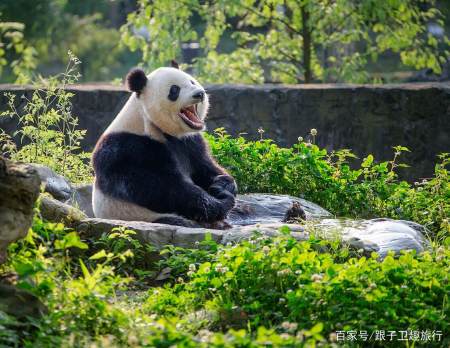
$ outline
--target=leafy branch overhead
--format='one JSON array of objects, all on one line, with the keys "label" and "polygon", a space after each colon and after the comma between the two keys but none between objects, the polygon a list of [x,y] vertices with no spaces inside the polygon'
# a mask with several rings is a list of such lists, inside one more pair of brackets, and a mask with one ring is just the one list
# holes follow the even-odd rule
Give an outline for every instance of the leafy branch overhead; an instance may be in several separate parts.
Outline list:
[{"label": "leafy branch overhead", "polygon": [[344,0],[267,0],[263,1],[249,0],[212,0],[208,1],[188,0],[173,2],[140,0],[138,10],[128,15],[128,23],[121,28],[123,42],[133,51],[141,51],[142,62],[151,69],[165,64],[175,57],[180,58],[182,43],[198,42],[203,53],[195,59],[192,66],[204,81],[217,83],[232,82],[258,83],[270,81],[290,83],[321,81],[332,82],[370,82],[370,76],[366,68],[370,61],[376,62],[381,54],[388,53],[399,57],[402,65],[418,69],[429,68],[438,74],[450,55],[448,49],[450,41],[444,36],[439,39],[427,31],[427,24],[434,23],[443,26],[442,14],[434,5],[434,1],[395,0],[389,1],[365,0],[360,1]]}]

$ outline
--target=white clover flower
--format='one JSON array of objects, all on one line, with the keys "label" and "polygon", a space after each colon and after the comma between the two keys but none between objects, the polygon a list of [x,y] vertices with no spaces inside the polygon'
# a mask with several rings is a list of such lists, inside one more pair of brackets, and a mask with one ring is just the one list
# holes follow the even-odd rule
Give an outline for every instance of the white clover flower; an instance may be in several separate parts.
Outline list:
[{"label": "white clover flower", "polygon": [[311,276],[311,280],[314,282],[320,282],[323,278],[324,277],[320,274],[314,274]]},{"label": "white clover flower", "polygon": [[189,267],[189,271],[193,271],[192,272],[196,271],[196,265],[194,264],[190,264]]},{"label": "white clover flower", "polygon": [[317,134],[317,129],[314,128],[310,130],[310,133],[312,136],[316,136]]},{"label": "white clover flower", "polygon": [[270,248],[268,246],[264,246],[262,249],[263,253],[267,255],[270,251]]},{"label": "white clover flower", "polygon": [[286,299],[282,298],[280,298],[279,301],[280,304],[282,304],[286,302]]},{"label": "white clover flower", "polygon": [[292,293],[294,291],[292,289],[288,289],[287,292],[288,293]]},{"label": "white clover flower", "polygon": [[297,275],[299,275],[303,272],[300,270],[296,270],[295,273]]},{"label": "white clover flower", "polygon": [[282,333],[280,336],[281,339],[286,340],[290,339],[291,336],[290,335],[286,333]]},{"label": "white clover flower", "polygon": [[303,137],[299,136],[298,138],[298,142],[303,142],[304,138],[303,140]]},{"label": "white clover flower", "polygon": [[282,322],[281,327],[286,330],[289,330],[290,326],[290,322],[286,321],[284,322]]},{"label": "white clover flower", "polygon": [[277,272],[278,277],[279,276],[286,276],[292,273],[290,269],[284,269]]},{"label": "white clover flower", "polygon": [[192,271],[188,271],[187,274],[190,278],[191,277],[196,273]]}]

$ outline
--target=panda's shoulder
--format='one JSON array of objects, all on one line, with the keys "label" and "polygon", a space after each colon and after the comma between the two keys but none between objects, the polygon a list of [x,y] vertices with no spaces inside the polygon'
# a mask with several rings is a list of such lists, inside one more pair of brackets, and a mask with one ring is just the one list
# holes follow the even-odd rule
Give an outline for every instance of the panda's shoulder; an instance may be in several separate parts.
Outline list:
[{"label": "panda's shoulder", "polygon": [[[101,159],[104,161],[108,161],[121,160],[125,158],[131,159],[136,157],[157,160],[157,157],[167,157],[167,149],[163,144],[146,136],[125,132],[114,132],[112,133],[104,134],[98,142],[94,151],[94,162]],[[142,157],[144,153],[146,157]]]}]

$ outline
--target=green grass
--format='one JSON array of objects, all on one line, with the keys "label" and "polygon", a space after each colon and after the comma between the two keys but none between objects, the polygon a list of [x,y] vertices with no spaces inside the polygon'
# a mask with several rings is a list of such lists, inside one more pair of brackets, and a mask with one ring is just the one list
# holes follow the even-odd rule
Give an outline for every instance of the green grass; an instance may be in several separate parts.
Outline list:
[{"label": "green grass", "polygon": [[[115,231],[111,237],[104,236],[100,241],[81,240],[77,233],[65,229],[63,225],[46,223],[36,218],[27,238],[10,246],[10,259],[0,270],[18,273],[17,285],[36,294],[49,308],[48,315],[21,324],[20,330],[14,330],[14,319],[0,314],[0,323],[3,327],[0,343],[12,346],[39,347],[84,347],[94,344],[103,347],[141,346],[154,347],[293,347],[334,346],[339,333],[352,331],[374,333],[379,330],[419,332],[423,330],[432,330],[443,335],[440,340],[409,342],[410,345],[445,346],[450,343],[448,333],[450,249],[442,245],[420,255],[407,251],[396,257],[390,255],[380,262],[375,253],[367,258],[335,242],[326,242],[311,237],[308,241],[296,242],[285,228],[279,238],[267,238],[256,233],[252,239],[235,245],[220,246],[208,238],[195,249],[168,247],[162,252],[163,258],[157,262],[150,262],[146,259],[151,251],[134,242],[127,231]],[[169,266],[170,274],[163,287],[149,287],[150,281]],[[381,346],[380,341],[359,342],[360,346]]]}]

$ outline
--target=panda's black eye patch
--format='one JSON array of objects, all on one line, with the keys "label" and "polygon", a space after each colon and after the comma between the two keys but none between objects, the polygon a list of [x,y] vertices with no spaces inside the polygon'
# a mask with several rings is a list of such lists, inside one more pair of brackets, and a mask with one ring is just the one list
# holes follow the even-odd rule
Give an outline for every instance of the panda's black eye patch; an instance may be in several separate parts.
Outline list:
[{"label": "panda's black eye patch", "polygon": [[176,101],[178,99],[180,91],[180,87],[177,85],[172,85],[170,88],[169,92],[168,99],[172,101]]},{"label": "panda's black eye patch", "polygon": [[195,85],[195,82],[192,80],[190,81],[192,85]]}]

